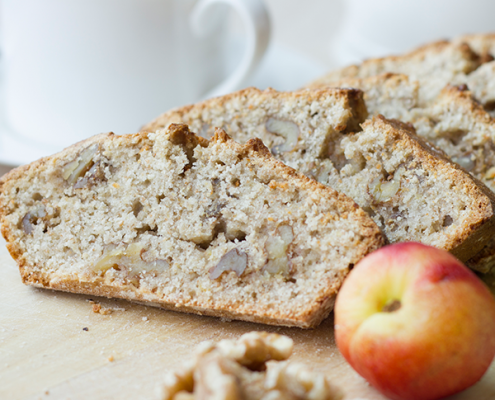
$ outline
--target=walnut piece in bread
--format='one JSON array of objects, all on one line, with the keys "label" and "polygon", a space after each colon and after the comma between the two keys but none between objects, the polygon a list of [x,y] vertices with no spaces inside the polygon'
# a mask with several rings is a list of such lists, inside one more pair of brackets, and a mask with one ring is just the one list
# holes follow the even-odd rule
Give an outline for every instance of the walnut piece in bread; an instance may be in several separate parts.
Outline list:
[{"label": "walnut piece in bread", "polygon": [[[23,281],[30,285],[60,290],[127,299],[174,310],[288,326],[311,327],[320,323],[332,309],[337,291],[350,268],[364,256],[384,244],[383,236],[374,222],[348,197],[303,176],[273,158],[259,139],[252,139],[245,146],[236,143],[219,129],[210,141],[194,135],[185,125],[172,125],[165,131],[119,136],[110,134],[96,136],[52,156],[14,170],[0,180],[0,218],[8,249],[19,265]],[[282,239],[283,253],[267,243],[274,237]],[[74,179],[67,179],[81,164],[85,165]],[[69,174],[66,167],[75,161],[76,168]],[[93,166],[98,166],[99,174],[94,176]],[[27,214],[30,228],[24,228]],[[270,262],[279,257],[275,268]]]},{"label": "walnut piece in bread", "polygon": [[197,349],[194,359],[186,365],[181,371],[169,373],[161,390],[160,400],[226,399],[235,400],[239,399],[250,400],[336,400],[342,398],[342,393],[321,374],[311,373],[304,365],[285,362],[292,354],[293,343],[290,338],[276,334],[270,334],[263,332],[250,332],[235,340],[223,340],[217,343],[211,341],[202,343]]}]

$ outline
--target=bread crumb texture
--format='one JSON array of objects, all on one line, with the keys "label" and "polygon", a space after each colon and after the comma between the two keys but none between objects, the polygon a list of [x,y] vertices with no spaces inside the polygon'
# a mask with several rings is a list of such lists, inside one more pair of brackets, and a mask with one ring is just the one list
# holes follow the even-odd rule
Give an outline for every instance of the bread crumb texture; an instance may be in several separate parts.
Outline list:
[{"label": "bread crumb texture", "polygon": [[374,222],[348,197],[303,176],[274,159],[258,138],[241,147],[220,130],[208,141],[191,133],[185,125],[172,125],[167,130],[123,136],[99,135],[71,147],[58,154],[12,171],[0,181],[0,205],[2,229],[10,253],[18,262],[24,283],[55,289],[129,299],[176,310],[283,325],[309,327],[318,324],[332,309],[335,295],[349,269],[369,252],[383,245],[383,236]]},{"label": "bread crumb texture", "polygon": [[164,400],[226,399],[260,400],[265,399],[282,400],[337,400],[342,398],[342,392],[330,383],[322,374],[311,372],[306,366],[286,361],[292,353],[293,343],[291,339],[285,336],[260,332],[252,332],[243,335],[237,340],[222,340],[217,343],[210,341],[201,343],[196,350],[194,358],[183,366],[181,370],[168,373],[160,390],[159,399]]}]

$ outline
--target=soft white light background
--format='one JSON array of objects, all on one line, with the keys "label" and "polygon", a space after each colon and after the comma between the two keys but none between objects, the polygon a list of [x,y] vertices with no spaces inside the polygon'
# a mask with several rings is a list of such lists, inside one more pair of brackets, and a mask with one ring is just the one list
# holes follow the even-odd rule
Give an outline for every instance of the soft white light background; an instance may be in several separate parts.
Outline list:
[{"label": "soft white light background", "polygon": [[[330,69],[338,67],[350,61],[356,61],[367,56],[377,56],[405,51],[423,43],[466,33],[495,31],[495,0],[417,0],[413,1],[391,0],[265,0],[272,22],[272,32],[269,50],[259,69],[247,84],[262,87],[272,86],[280,90],[296,89]],[[242,26],[235,16],[231,15],[232,40],[242,37]],[[0,166],[0,175],[9,168]],[[235,57],[229,66],[234,69]]]}]

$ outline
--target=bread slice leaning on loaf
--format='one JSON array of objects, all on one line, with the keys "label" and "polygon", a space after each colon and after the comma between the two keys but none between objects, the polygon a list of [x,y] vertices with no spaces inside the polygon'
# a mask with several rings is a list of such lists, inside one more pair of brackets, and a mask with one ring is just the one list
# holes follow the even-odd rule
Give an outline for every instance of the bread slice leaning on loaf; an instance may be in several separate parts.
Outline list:
[{"label": "bread slice leaning on loaf", "polygon": [[364,78],[379,75],[385,73],[395,73],[408,75],[410,79],[419,81],[421,85],[419,89],[419,100],[422,107],[435,99],[440,91],[448,84],[461,84],[466,82],[467,76],[478,68],[481,64],[481,58],[465,43],[451,43],[447,41],[430,43],[405,54],[374,59],[369,59],[358,65],[353,65],[330,72],[306,86],[309,87],[318,87],[331,84],[339,79],[352,78]]},{"label": "bread slice leaning on loaf", "polygon": [[238,145],[220,130],[208,141],[191,133],[185,125],[172,125],[166,131],[120,136],[109,134],[98,135],[52,156],[13,170],[0,181],[0,208],[2,229],[9,251],[19,265],[23,282],[34,286],[94,295],[122,298],[174,310],[280,325],[308,328],[319,324],[331,311],[337,291],[350,268],[368,253],[382,246],[385,241],[376,224],[348,197],[303,176],[273,158],[259,139],[250,140],[246,145]]},{"label": "bread slice leaning on loaf", "polygon": [[[456,86],[446,86],[432,104],[424,107],[420,106],[418,96],[419,82],[410,79],[404,75],[388,73],[374,77],[341,79],[332,84],[336,86],[357,88],[364,91],[364,97],[370,114],[375,115],[382,114],[391,118],[397,118],[413,124],[418,134],[441,150],[453,161],[458,164],[495,193],[495,121],[474,98],[466,85]],[[485,273],[495,270],[495,238],[491,244],[467,263],[472,268]]]},{"label": "bread slice leaning on loaf", "polygon": [[342,96],[348,93],[354,93],[356,108],[362,108],[362,97],[358,103],[357,91],[334,89],[283,93],[272,90],[248,89],[235,93],[171,111],[162,115],[145,128],[154,129],[174,123],[185,123],[208,136],[215,126],[223,127],[236,141],[243,142],[250,137],[259,137],[281,161],[320,182],[348,195],[369,213],[386,235],[390,242],[417,241],[450,251],[464,262],[475,255],[491,237],[494,227],[494,196],[491,191],[417,136],[412,127],[379,117],[362,124],[361,113],[349,110],[346,125],[342,126],[343,105]]},{"label": "bread slice leaning on loaf", "polygon": [[421,108],[418,97],[419,82],[410,79],[406,75],[394,74],[389,73],[373,77],[344,79],[334,82],[332,86],[350,87],[363,90],[367,108],[371,115],[384,115],[388,118],[396,118],[413,124],[418,134],[441,150],[453,160],[495,192],[495,121],[476,100],[468,89],[466,85],[455,86],[447,85],[430,105]]},{"label": "bread slice leaning on loaf", "polygon": [[[425,107],[434,102],[441,91],[447,84],[456,85],[467,84],[475,97],[491,115],[495,117],[495,62],[488,52],[488,42],[492,43],[490,36],[486,35],[483,40],[476,41],[475,37],[465,37],[465,41],[460,38],[451,42],[445,41],[428,44],[405,54],[367,60],[360,64],[350,66],[330,72],[306,86],[310,88],[335,87],[336,82],[344,79],[367,78],[387,73],[403,74],[408,76],[411,81],[419,82],[417,102],[420,107]],[[472,43],[481,53],[476,53],[467,43]]]}]

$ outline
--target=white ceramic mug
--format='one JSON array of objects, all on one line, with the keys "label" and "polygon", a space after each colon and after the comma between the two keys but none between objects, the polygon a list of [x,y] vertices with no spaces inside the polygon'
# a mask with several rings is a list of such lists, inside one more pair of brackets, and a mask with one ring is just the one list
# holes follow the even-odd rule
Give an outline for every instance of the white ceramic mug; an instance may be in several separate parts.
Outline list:
[{"label": "white ceramic mug", "polygon": [[399,0],[342,0],[344,6],[340,32],[333,38],[331,47],[332,59],[339,65],[345,65],[360,62],[364,59],[403,53],[423,44],[437,40],[453,38],[462,34],[492,32],[494,28],[495,0],[418,0],[411,1]]},{"label": "white ceramic mug", "polygon": [[[222,94],[238,89],[260,60],[268,44],[270,27],[268,15],[262,0],[2,0],[2,57],[5,91],[5,117],[10,129],[21,138],[58,149],[97,133],[111,131],[119,134],[137,131],[141,125],[170,108],[199,100],[209,96]],[[227,23],[229,7],[233,7],[245,25],[246,37],[244,55],[237,68],[229,77],[225,71]]]}]

